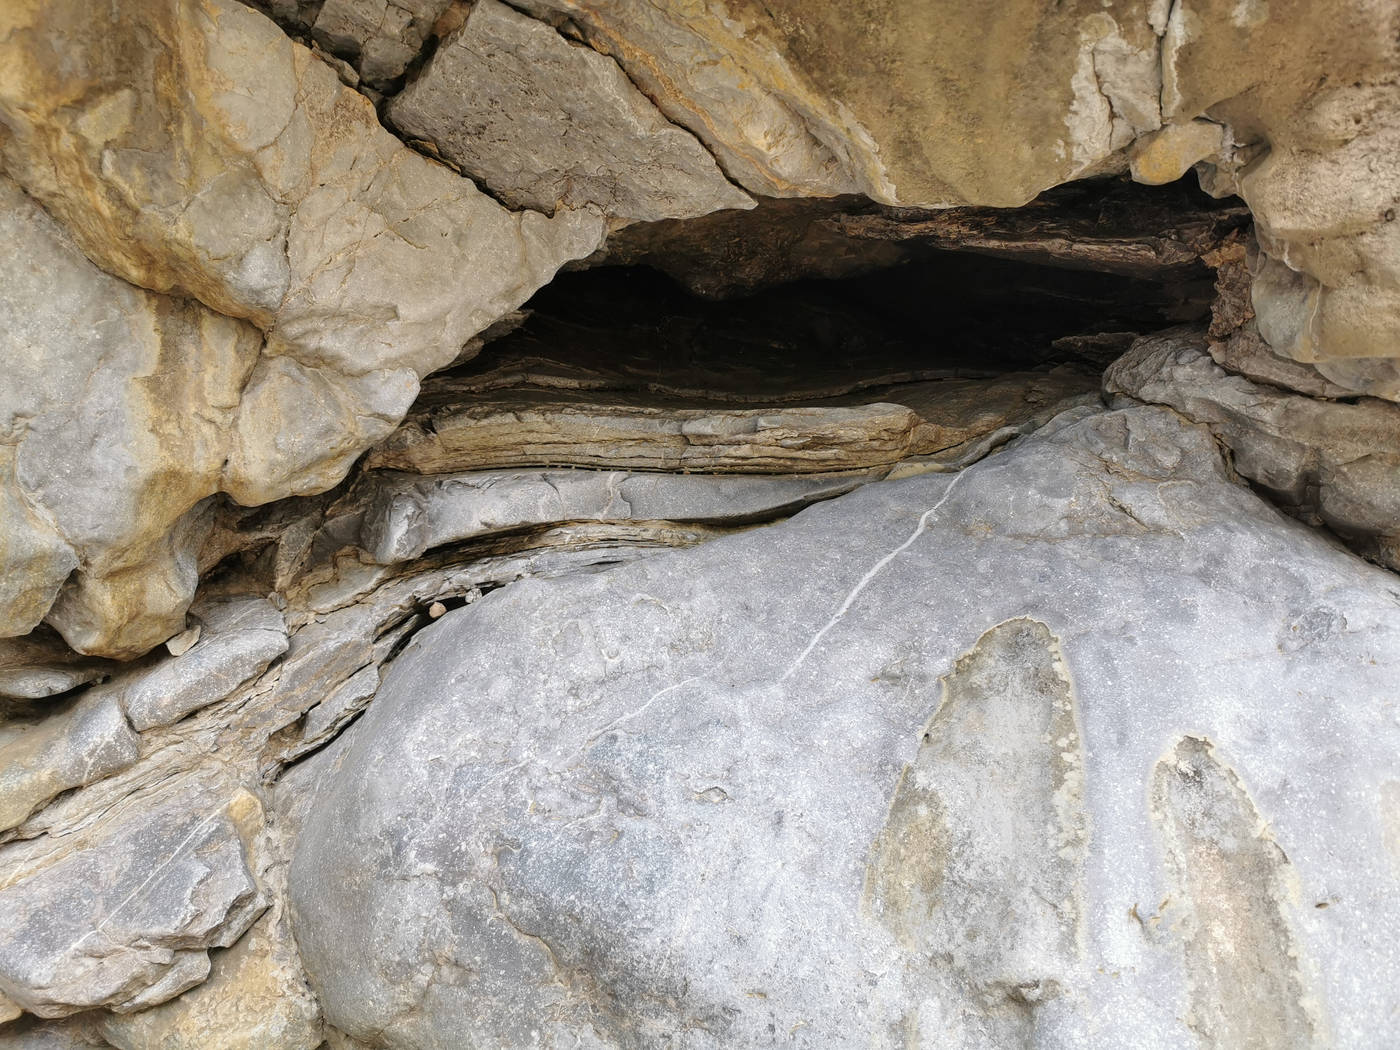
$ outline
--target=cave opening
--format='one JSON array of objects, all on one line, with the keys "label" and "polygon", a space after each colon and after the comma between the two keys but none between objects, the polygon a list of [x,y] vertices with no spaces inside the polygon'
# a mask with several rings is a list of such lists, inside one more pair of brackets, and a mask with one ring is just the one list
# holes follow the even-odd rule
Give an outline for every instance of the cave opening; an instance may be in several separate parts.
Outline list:
[{"label": "cave opening", "polygon": [[953,209],[943,212],[883,208],[866,201],[777,201],[750,212],[727,212],[684,223],[657,223],[622,231],[606,258],[561,273],[453,367],[427,379],[417,410],[431,410],[510,385],[676,403],[797,404],[865,397],[896,384],[954,379],[985,379],[1013,372],[1061,370],[1095,377],[1139,335],[1210,317],[1214,274],[1200,257],[1248,222],[1239,201],[1213,201],[1186,180],[1156,189],[1107,178],[1054,189],[1023,209]]}]

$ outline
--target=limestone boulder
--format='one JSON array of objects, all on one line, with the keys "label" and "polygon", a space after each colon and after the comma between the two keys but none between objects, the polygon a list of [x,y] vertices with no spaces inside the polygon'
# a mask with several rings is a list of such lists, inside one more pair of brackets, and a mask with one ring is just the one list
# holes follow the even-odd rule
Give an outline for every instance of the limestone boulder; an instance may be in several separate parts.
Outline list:
[{"label": "limestone boulder", "polygon": [[1392,578],[1286,518],[1228,475],[1209,431],[1159,407],[1076,410],[961,473],[871,484],[777,524],[595,574],[509,585],[423,629],[392,667],[306,804],[289,876],[298,943],[329,1023],[345,1044],[395,1048],[558,1045],[795,1046],[1388,1046],[1397,999],[1400,932],[1393,910],[1400,738],[1391,707],[1400,654],[1400,601]]}]

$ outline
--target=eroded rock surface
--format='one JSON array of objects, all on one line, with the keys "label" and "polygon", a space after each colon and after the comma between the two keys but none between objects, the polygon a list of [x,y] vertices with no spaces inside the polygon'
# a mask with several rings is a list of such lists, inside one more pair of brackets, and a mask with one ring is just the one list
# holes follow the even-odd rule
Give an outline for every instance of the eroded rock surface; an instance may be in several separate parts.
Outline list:
[{"label": "eroded rock surface", "polygon": [[1375,398],[1335,401],[1305,396],[1228,373],[1211,359],[1200,333],[1185,330],[1142,339],[1104,374],[1106,392],[1169,406],[1193,420],[1210,425],[1231,450],[1233,467],[1303,518],[1329,526],[1361,550],[1393,568],[1400,568],[1400,406]]},{"label": "eroded rock surface", "polygon": [[405,134],[432,142],[441,156],[473,175],[511,205],[550,212],[560,205],[576,208],[593,204],[622,219],[649,220],[693,217],[721,209],[752,207],[752,199],[725,179],[709,153],[687,132],[669,123],[609,58],[564,40],[552,27],[493,0],[477,0],[463,26],[443,42],[420,75],[389,107],[391,121]]},{"label": "eroded rock surface", "polygon": [[207,948],[234,944],[266,905],[248,868],[241,828],[258,818],[257,801],[245,794],[209,811],[177,803],[128,818],[104,836],[33,871],[9,874],[0,894],[0,918],[8,935],[0,944],[0,992],[40,1017],[62,1016],[89,1007],[108,1006],[121,1013],[160,1003],[205,980],[210,970]]},{"label": "eroded rock surface", "polygon": [[[130,658],[175,634],[193,593],[200,523],[189,516],[199,500],[222,490],[246,505],[329,488],[365,447],[390,432],[415,397],[419,377],[451,361],[467,338],[519,305],[565,261],[596,249],[603,225],[596,213],[562,211],[554,218],[508,212],[469,182],[409,149],[380,127],[370,104],[266,18],[230,0],[152,0],[136,5],[18,4],[5,9],[0,46],[0,152],[9,175],[65,229],[10,186],[0,208],[19,250],[6,255],[6,336],[21,382],[7,393],[3,498],[7,559],[4,634],[22,634],[48,613],[64,580],[78,568],[50,618],[72,645],[86,652]],[[70,342],[63,333],[76,316],[82,337]]]},{"label": "eroded rock surface", "polygon": [[[1124,1045],[1190,1045],[1200,1003],[1229,1013],[1229,1036],[1286,996],[1292,1015],[1352,1046],[1376,1046],[1395,1004],[1388,987],[1347,977],[1395,967],[1391,937],[1378,937],[1392,863],[1350,797],[1370,797],[1393,768],[1396,730],[1387,712],[1400,638],[1400,602],[1391,576],[1329,545],[1229,480],[1208,433],[1159,408],[1070,413],[1022,444],[957,474],[870,486],[778,525],[602,574],[507,587],[417,635],[355,727],[306,816],[290,875],[300,945],[330,1023],[353,1038],[396,1048],[583,1040],[587,1046],[631,1045],[669,1034],[686,1046],[760,1045],[779,1030],[801,1045],[905,1044],[930,1033],[954,1047],[1100,1039]],[[1282,894],[1275,866],[1246,863],[1179,889],[1182,849],[1235,851],[1239,805],[1231,793],[1173,794],[1170,753],[1185,734],[1206,734],[1249,789],[1294,872],[1296,893]],[[1287,922],[1292,953],[1222,971],[1190,926],[1229,912],[1263,945]],[[1236,915],[1229,893],[1266,902]],[[1164,805],[1177,830],[1153,831]]]},{"label": "eroded rock surface", "polygon": [[437,1047],[1044,1046],[1389,1048],[1396,1043],[1400,773],[1394,707],[1400,604],[1400,569],[1398,7],[1378,0],[1130,0],[838,6],[795,0],[132,0],[12,0],[0,10],[0,629],[0,1048],[379,1050]]}]

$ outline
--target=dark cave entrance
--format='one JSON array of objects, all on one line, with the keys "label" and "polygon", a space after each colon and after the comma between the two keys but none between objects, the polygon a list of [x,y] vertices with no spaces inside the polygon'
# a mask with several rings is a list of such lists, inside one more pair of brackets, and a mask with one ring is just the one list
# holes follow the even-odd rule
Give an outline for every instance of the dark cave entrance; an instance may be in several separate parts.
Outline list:
[{"label": "dark cave entrance", "polygon": [[553,361],[554,377],[536,376],[538,382],[673,398],[775,404],[834,397],[883,384],[1067,367],[1097,374],[1139,334],[1209,318],[1214,275],[1199,256],[1249,220],[1237,201],[1215,202],[1186,181],[1153,189],[1113,179],[1059,188],[1020,210],[960,209],[944,212],[890,209],[859,201],[779,201],[757,209],[623,231],[605,263],[563,272],[525,305],[508,334],[489,340],[478,355],[425,384],[426,404],[443,380],[484,386]]}]

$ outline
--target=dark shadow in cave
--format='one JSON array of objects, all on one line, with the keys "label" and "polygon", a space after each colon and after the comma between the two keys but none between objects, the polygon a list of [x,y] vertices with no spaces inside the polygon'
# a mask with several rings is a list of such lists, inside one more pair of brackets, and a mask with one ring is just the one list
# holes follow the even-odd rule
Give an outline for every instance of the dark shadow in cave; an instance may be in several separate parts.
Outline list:
[{"label": "dark shadow in cave", "polygon": [[[730,212],[676,226],[669,241],[655,240],[645,252],[622,252],[632,265],[602,265],[561,273],[526,304],[524,323],[442,377],[506,376],[523,362],[556,361],[606,387],[600,376],[610,374],[626,388],[746,401],[793,400],[892,381],[990,375],[1069,364],[1097,373],[1138,334],[1209,317],[1213,274],[1198,256],[1248,219],[1236,202],[1215,202],[1181,184],[1155,190],[1112,179],[1054,191],[1023,209],[924,211],[835,202],[775,202],[782,214]],[[821,224],[790,257],[840,236],[847,277],[802,277],[722,299],[700,297],[657,269],[695,263],[678,255],[694,245],[693,224],[709,222],[722,245],[706,241],[713,265],[767,251],[761,239],[791,232],[791,215],[802,208],[807,228]],[[803,258],[763,262],[780,274],[802,268]],[[893,243],[900,261],[874,270],[857,254],[868,245],[867,259],[888,261]]]}]

